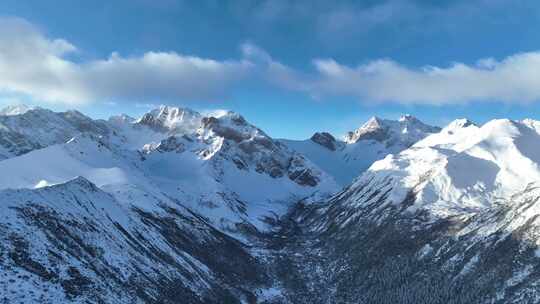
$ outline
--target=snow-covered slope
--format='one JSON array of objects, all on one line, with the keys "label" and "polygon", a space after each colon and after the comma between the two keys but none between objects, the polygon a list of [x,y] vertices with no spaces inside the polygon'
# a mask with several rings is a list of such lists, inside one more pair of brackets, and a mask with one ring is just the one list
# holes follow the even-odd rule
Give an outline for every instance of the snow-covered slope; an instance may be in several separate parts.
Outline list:
[{"label": "snow-covered slope", "polygon": [[191,110],[163,106],[146,114],[138,120],[123,116],[113,117],[108,122],[94,121],[77,112],[55,113],[44,109],[30,110],[23,114],[0,117],[11,133],[16,133],[36,144],[19,156],[0,161],[0,172],[13,172],[0,178],[0,189],[33,188],[63,183],[78,176],[83,176],[124,203],[144,206],[145,196],[170,197],[203,214],[220,229],[235,231],[237,223],[245,223],[264,229],[266,217],[272,218],[285,212],[295,201],[309,197],[318,198],[330,195],[338,188],[333,179],[302,156],[266,135],[263,131],[250,124],[240,115],[230,112],[217,117],[205,117]]},{"label": "snow-covered slope", "polygon": [[531,121],[523,122],[500,119],[491,121],[479,127],[465,120],[458,120],[453,122],[439,133],[428,137],[399,154],[390,156],[372,165],[368,171],[357,183],[362,183],[369,179],[374,184],[390,178],[393,180],[391,201],[398,202],[403,199],[408,191],[413,190],[417,193],[417,203],[409,208],[426,208],[435,213],[476,212],[480,209],[490,206],[497,198],[508,197],[525,189],[528,184],[540,181],[540,135]]},{"label": "snow-covered slope", "polygon": [[6,303],[179,303],[221,303],[225,301],[238,304],[238,299],[252,299],[256,297],[256,288],[267,284],[261,264],[249,254],[245,246],[215,229],[202,218],[174,201],[150,197],[146,200],[156,206],[154,210],[136,208],[119,201],[87,180],[79,177],[62,184],[33,190],[29,189],[7,190],[0,191],[0,300]]},{"label": "snow-covered slope", "polygon": [[[318,303],[538,303],[540,299],[540,170],[540,151],[539,122],[531,120],[515,121],[500,119],[478,126],[464,119],[453,122],[438,133],[429,136],[398,154],[390,155],[374,164],[348,187],[328,201],[320,204],[297,208],[290,218],[295,224],[295,231],[303,231],[305,235],[295,237],[295,241],[286,246],[290,258],[286,263],[296,265],[297,272],[284,275],[282,280],[301,277],[303,281],[316,282],[308,291],[324,299]],[[292,292],[296,299],[304,299],[300,293]],[[319,294],[323,288],[332,292]],[[305,251],[306,243],[310,244],[310,249]]]},{"label": "snow-covered slope", "polygon": [[[275,140],[232,111],[206,116],[187,109],[162,106],[137,119],[122,115],[98,122],[74,111],[57,113],[43,109],[11,109],[0,116],[0,173],[0,263],[0,302],[15,303],[265,303],[538,303],[540,299],[540,121],[493,120],[480,127],[465,119],[454,121],[439,132],[408,115],[397,121],[373,119],[340,142],[328,133],[317,133],[307,142]],[[370,168],[339,192],[335,178],[344,183],[366,167]]]},{"label": "snow-covered slope", "polygon": [[385,157],[386,155],[398,153],[430,134],[438,132],[440,128],[427,125],[410,115],[404,115],[397,121],[382,119],[375,117],[369,119],[366,123],[356,130],[348,133],[343,141],[335,139],[331,134],[324,132],[314,134],[311,139],[302,141],[282,140],[286,145],[306,156],[321,168],[330,174],[343,186],[348,185],[352,180],[363,172],[374,162]]},{"label": "snow-covered slope", "polygon": [[0,115],[5,116],[16,115],[20,115],[26,113],[27,111],[36,109],[36,107],[28,106],[23,104],[20,104],[16,105],[9,105],[2,109],[0,109]]}]

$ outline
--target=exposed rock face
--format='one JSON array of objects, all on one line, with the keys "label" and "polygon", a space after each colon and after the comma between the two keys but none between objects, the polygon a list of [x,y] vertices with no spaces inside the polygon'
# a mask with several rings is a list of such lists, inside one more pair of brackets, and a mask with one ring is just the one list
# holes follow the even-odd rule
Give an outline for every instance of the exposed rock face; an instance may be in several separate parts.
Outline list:
[{"label": "exposed rock face", "polygon": [[212,155],[217,163],[220,159],[225,159],[232,160],[238,169],[245,170],[254,169],[256,172],[266,174],[273,178],[280,178],[286,176],[296,183],[303,186],[312,187],[317,186],[322,177],[323,173],[314,168],[301,156],[291,151],[285,146],[279,142],[274,140],[258,128],[249,124],[241,115],[231,112],[229,112],[219,117],[204,117],[202,120],[202,126],[198,133],[200,137],[209,142],[216,141],[220,142],[219,151],[207,150],[207,155]]},{"label": "exposed rock face", "polygon": [[336,150],[336,140],[330,133],[324,132],[316,132],[311,138],[312,141],[319,144],[324,147],[328,148],[329,150],[334,151]]},{"label": "exposed rock face", "polygon": [[314,187],[318,184],[320,180],[317,174],[316,174],[309,168],[305,167],[305,160],[301,155],[296,155],[289,161],[288,171],[288,175],[290,179],[301,185]]}]

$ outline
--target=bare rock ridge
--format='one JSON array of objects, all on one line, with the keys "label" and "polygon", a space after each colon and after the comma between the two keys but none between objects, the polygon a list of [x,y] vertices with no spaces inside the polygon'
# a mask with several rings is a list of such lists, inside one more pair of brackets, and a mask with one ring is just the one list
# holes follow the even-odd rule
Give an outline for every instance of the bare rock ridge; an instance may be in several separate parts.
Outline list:
[{"label": "bare rock ridge", "polygon": [[337,149],[336,144],[336,140],[330,133],[324,132],[317,132],[310,138],[313,142],[317,143],[322,146],[327,148],[332,151],[334,151]]}]

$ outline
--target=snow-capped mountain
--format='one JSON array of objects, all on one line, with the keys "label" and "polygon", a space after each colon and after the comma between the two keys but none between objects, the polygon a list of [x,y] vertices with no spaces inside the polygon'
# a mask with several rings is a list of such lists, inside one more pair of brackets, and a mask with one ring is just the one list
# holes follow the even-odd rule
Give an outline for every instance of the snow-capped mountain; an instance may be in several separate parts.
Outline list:
[{"label": "snow-capped mountain", "polygon": [[[293,278],[315,283],[309,286],[306,293],[319,294],[319,289],[331,290],[320,295],[321,303],[535,303],[540,302],[540,220],[540,168],[540,123],[536,121],[493,120],[480,127],[464,119],[453,122],[438,133],[429,136],[400,153],[376,162],[352,184],[327,202],[298,208],[289,218],[303,234],[284,247],[290,257],[286,263],[297,265],[297,272],[281,277],[284,282]],[[299,239],[313,245],[307,252],[305,243],[299,246]],[[294,298],[308,300],[300,294],[292,292]]]},{"label": "snow-capped mountain", "polygon": [[[275,140],[235,112],[224,112],[214,115],[204,115],[188,109],[163,106],[135,119],[123,114],[105,121],[91,119],[76,111],[57,113],[42,108],[11,110],[1,115],[0,144],[3,150],[0,171],[0,223],[0,300],[9,303],[373,303],[535,303],[540,302],[540,221],[540,121],[493,120],[479,127],[466,119],[456,120],[441,130],[425,125],[409,115],[395,122],[373,118],[341,142],[328,133],[317,133],[308,141]],[[354,174],[351,170],[366,171],[341,191],[335,178],[343,183]]]},{"label": "snow-capped mountain", "polygon": [[75,136],[85,133],[93,134],[97,136],[108,136],[109,129],[103,121],[93,120],[77,111],[55,112],[41,108],[34,108],[26,106],[12,106],[0,111],[0,159],[21,155],[30,151],[56,144],[60,144],[66,142]]},{"label": "snow-capped mountain", "polygon": [[19,104],[17,105],[11,105],[7,106],[2,109],[0,109],[0,115],[7,116],[16,115],[20,115],[26,113],[27,111],[36,109],[36,107],[28,106],[23,104]]},{"label": "snow-capped mountain", "polygon": [[427,125],[410,115],[404,115],[396,121],[373,117],[356,130],[348,133],[343,140],[339,140],[327,132],[316,133],[308,140],[301,141],[287,140],[281,140],[287,145],[306,156],[321,168],[330,174],[343,186],[347,185],[370,166],[375,161],[383,158],[389,154],[394,154],[406,149],[418,141],[431,134],[438,132],[440,128]]},{"label": "snow-capped mountain", "polygon": [[453,122],[439,133],[428,137],[414,145],[409,149],[397,155],[391,155],[371,166],[369,171],[361,180],[370,179],[374,184],[391,177],[395,182],[393,188],[402,190],[392,192],[392,199],[397,202],[403,199],[407,191],[415,188],[418,203],[409,208],[427,208],[435,214],[443,213],[443,215],[466,212],[476,212],[482,208],[489,207],[499,198],[507,198],[524,190],[530,184],[540,180],[540,136],[538,132],[540,124],[535,121],[527,120],[522,122],[500,119],[491,121],[479,127],[466,120],[458,120]]},{"label": "snow-capped mountain", "polygon": [[163,106],[135,119],[125,115],[115,116],[107,121],[93,120],[76,111],[58,113],[39,108],[20,113],[0,116],[3,132],[2,139],[13,139],[3,146],[7,152],[0,162],[0,172],[10,172],[0,176],[0,207],[4,216],[0,222],[0,265],[3,275],[0,279],[0,290],[5,301],[42,302],[173,303],[181,299],[186,303],[221,303],[224,298],[233,303],[264,298],[271,283],[262,268],[263,261],[250,251],[248,245],[259,242],[255,236],[272,228],[274,222],[298,200],[311,201],[327,197],[339,188],[333,179],[308,160],[246,121],[241,115],[232,112],[222,113],[218,116],[204,116],[192,110]]},{"label": "snow-capped mountain", "polygon": [[0,121],[5,127],[7,135],[20,139],[22,143],[10,141],[12,154],[7,154],[10,158],[0,163],[0,171],[14,173],[1,179],[0,188],[32,188],[54,184],[60,184],[79,176],[83,176],[101,188],[127,201],[131,197],[151,193],[176,199],[196,210],[200,209],[217,225],[225,229],[233,229],[236,223],[249,223],[262,227],[266,216],[274,216],[286,211],[291,202],[311,196],[320,197],[330,194],[338,188],[333,179],[302,156],[266,135],[263,131],[250,124],[239,114],[229,112],[217,117],[206,117],[192,110],[164,106],[149,112],[139,119],[122,116],[113,117],[108,121],[95,121],[75,111],[57,113],[43,109],[30,110],[20,115],[0,116]]}]

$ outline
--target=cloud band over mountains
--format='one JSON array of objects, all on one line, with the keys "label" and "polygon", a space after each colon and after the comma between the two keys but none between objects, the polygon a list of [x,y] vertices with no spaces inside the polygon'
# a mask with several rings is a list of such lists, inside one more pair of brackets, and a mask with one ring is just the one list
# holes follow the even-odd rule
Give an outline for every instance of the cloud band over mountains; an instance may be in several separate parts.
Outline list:
[{"label": "cloud band over mountains", "polygon": [[140,56],[126,57],[113,53],[108,58],[83,62],[70,59],[72,54],[78,53],[77,47],[62,39],[51,39],[42,34],[34,25],[22,19],[14,18],[0,18],[0,94],[22,94],[30,97],[37,102],[76,104],[104,101],[201,100],[219,99],[230,93],[236,86],[255,81],[280,89],[304,92],[316,98],[323,99],[328,96],[342,96],[355,98],[364,103],[374,103],[431,104],[436,105],[491,101],[501,101],[511,103],[528,103],[540,100],[540,52],[519,53],[499,61],[494,59],[483,59],[474,64],[454,63],[447,67],[428,66],[417,68],[409,67],[389,59],[376,60],[355,66],[342,64],[333,59],[313,59],[313,69],[306,71],[294,69],[274,59],[262,49],[250,44],[243,45],[241,58],[222,61],[179,54],[174,52],[147,52]]}]

